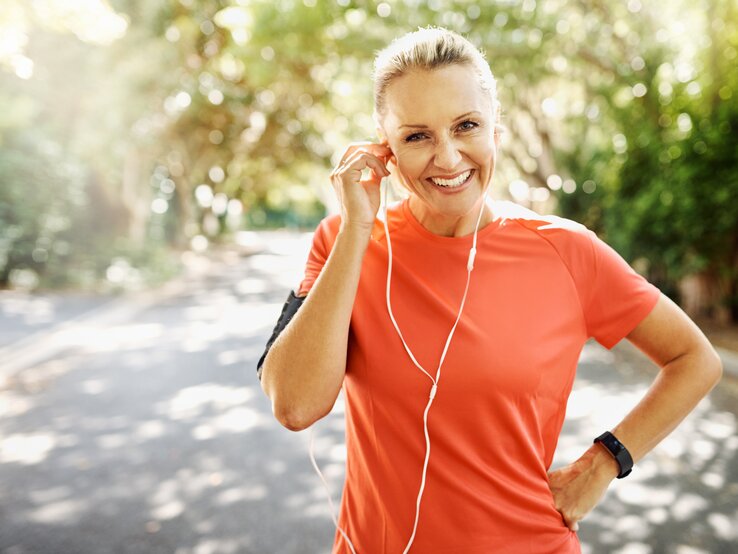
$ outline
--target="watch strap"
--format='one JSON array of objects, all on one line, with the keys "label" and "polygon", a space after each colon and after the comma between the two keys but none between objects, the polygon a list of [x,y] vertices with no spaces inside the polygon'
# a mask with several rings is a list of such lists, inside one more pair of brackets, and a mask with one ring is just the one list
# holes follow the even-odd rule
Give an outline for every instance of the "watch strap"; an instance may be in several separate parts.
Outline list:
[{"label": "watch strap", "polygon": [[620,471],[617,477],[619,479],[625,477],[631,473],[633,465],[632,457],[626,447],[609,431],[606,431],[593,440],[594,443],[599,443],[603,445],[618,463]]}]

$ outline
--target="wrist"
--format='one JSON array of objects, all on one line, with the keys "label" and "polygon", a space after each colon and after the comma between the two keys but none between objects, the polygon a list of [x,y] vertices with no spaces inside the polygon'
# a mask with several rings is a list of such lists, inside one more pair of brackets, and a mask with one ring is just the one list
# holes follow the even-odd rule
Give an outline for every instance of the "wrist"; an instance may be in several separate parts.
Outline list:
[{"label": "wrist", "polygon": [[340,228],[335,242],[339,243],[346,244],[348,248],[352,249],[360,250],[363,252],[367,249],[371,239],[371,229],[365,229],[358,227],[352,227],[346,226]]},{"label": "wrist", "polygon": [[630,453],[623,443],[619,441],[617,437],[610,431],[606,431],[594,439],[593,443],[598,443],[611,455],[618,465],[619,468],[618,479],[625,477],[631,473],[633,466],[633,460]]},{"label": "wrist", "polygon": [[356,224],[343,224],[343,222],[339,228],[339,235],[348,237],[351,241],[357,241],[361,242],[366,241],[368,242],[371,237],[373,226],[367,226]]},{"label": "wrist", "polygon": [[606,449],[603,445],[597,443],[590,446],[583,456],[593,472],[604,479],[613,480],[620,474],[620,467],[618,463]]}]

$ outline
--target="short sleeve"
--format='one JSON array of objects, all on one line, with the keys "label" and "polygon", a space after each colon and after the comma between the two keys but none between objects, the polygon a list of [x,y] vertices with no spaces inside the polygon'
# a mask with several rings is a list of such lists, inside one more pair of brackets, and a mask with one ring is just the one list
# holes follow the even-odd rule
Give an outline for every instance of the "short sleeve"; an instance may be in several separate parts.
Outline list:
[{"label": "short sleeve", "polygon": [[340,222],[340,216],[334,215],[325,218],[320,222],[314,233],[311,248],[308,255],[303,278],[298,288],[296,296],[305,296],[312,287],[326,262],[334,243]]},{"label": "short sleeve", "polygon": [[609,350],[629,334],[652,310],[659,299],[661,291],[637,272],[610,246],[602,240],[592,231],[587,229],[586,233],[590,240],[592,251],[590,274],[591,280],[582,301],[588,334]]}]

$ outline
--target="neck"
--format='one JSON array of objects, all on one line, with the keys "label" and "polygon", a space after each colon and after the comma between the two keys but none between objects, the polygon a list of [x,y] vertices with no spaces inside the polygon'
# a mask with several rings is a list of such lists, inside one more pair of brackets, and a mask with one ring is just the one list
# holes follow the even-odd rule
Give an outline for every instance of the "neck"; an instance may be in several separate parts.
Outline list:
[{"label": "neck", "polygon": [[411,212],[421,225],[430,232],[440,236],[449,237],[461,237],[473,234],[479,217],[480,203],[484,202],[484,208],[479,225],[479,231],[494,220],[494,213],[483,197],[468,213],[461,216],[432,212],[415,196],[411,195],[408,201],[408,206]]}]

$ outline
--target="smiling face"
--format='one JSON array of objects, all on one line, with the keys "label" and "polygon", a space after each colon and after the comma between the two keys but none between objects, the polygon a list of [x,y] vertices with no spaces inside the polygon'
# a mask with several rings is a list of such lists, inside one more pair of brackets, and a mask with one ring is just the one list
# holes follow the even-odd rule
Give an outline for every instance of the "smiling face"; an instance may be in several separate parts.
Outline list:
[{"label": "smiling face", "polygon": [[[474,71],[470,66],[457,64],[429,71],[412,71],[393,80],[386,89],[386,110],[379,129],[394,154],[395,167],[389,166],[403,186],[411,192],[410,207],[415,217],[431,231],[448,236],[457,236],[473,232],[485,188],[493,176],[499,137],[495,132],[495,117],[490,96],[481,89]],[[490,221],[490,213],[482,221]]]}]

